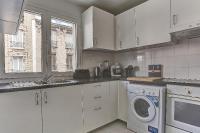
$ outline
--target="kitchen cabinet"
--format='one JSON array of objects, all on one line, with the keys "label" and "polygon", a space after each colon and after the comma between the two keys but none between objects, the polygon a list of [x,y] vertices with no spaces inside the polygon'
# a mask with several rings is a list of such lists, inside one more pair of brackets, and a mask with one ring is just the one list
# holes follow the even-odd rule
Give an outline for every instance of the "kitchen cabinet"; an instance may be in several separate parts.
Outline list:
[{"label": "kitchen cabinet", "polygon": [[114,50],[114,15],[111,14],[107,12],[93,6],[88,9],[82,14],[83,32],[84,49],[99,49],[110,50]]},{"label": "kitchen cabinet", "polygon": [[128,81],[119,81],[118,84],[118,119],[122,120],[123,121],[127,122],[128,116],[128,102],[127,89]]},{"label": "kitchen cabinet", "polygon": [[109,119],[110,119],[109,121],[111,122],[118,119],[118,81],[111,81],[109,84],[109,107],[108,105],[109,109]]},{"label": "kitchen cabinet", "polygon": [[169,42],[171,41],[170,32],[170,1],[168,0],[161,0],[163,1],[157,0],[149,0],[140,5],[135,7],[136,21],[136,42],[138,47],[141,46],[143,46],[157,44]]},{"label": "kitchen cabinet", "polygon": [[171,0],[171,20],[172,28],[171,32],[181,31],[184,30],[193,28],[198,27],[200,26],[200,13],[199,15],[200,9],[200,1],[198,0]]},{"label": "kitchen cabinet", "polygon": [[67,86],[69,87],[64,87],[54,88],[44,89],[42,92],[43,99],[42,104],[43,102],[43,108],[42,112],[43,116],[43,133],[57,133],[55,132],[64,133],[68,132],[71,133],[82,133],[83,131],[82,107],[82,94],[81,87],[79,86]]},{"label": "kitchen cabinet", "polygon": [[36,91],[24,91],[20,92],[2,93],[0,95],[0,107],[1,105],[0,114],[0,132],[3,133],[42,133],[42,125],[41,106],[41,95],[40,90]]},{"label": "kitchen cabinet", "polygon": [[136,31],[135,27],[136,29],[135,20],[136,22],[135,17],[135,9],[133,8],[129,10],[124,12],[125,13],[120,14],[116,16],[116,50],[121,50],[125,49],[134,48],[136,45]]},{"label": "kitchen cabinet", "polygon": [[108,123],[109,123],[109,113],[108,102],[109,86],[109,82],[102,82],[104,83],[100,83],[88,84],[83,86],[83,109],[84,127],[84,132],[88,132],[100,127]]},{"label": "kitchen cabinet", "polygon": [[2,33],[15,34],[18,28],[23,11],[24,3],[25,0],[1,0],[0,9],[1,14],[0,15],[0,32]]}]

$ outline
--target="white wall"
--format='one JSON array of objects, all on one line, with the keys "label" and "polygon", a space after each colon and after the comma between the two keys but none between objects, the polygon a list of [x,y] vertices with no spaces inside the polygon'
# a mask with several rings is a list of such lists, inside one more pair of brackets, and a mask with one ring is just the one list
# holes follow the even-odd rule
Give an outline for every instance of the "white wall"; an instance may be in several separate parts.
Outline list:
[{"label": "white wall", "polygon": [[[164,68],[163,76],[166,78],[189,79],[196,79],[200,80],[200,38],[194,38],[196,39],[191,39],[185,40],[175,45],[157,48],[143,50],[126,52],[116,54],[115,57],[115,61],[119,62],[125,67],[130,64],[141,67],[140,68],[140,72],[139,70],[136,74],[138,76],[148,76],[148,65],[153,64],[161,64],[165,67]],[[141,55],[143,57],[142,61],[137,60],[137,55]]]}]

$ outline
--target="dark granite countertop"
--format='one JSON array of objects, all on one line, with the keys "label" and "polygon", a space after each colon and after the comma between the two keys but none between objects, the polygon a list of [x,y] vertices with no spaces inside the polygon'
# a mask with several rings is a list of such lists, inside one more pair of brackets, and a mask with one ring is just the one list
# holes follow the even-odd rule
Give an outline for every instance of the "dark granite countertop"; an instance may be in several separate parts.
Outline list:
[{"label": "dark granite countertop", "polygon": [[60,83],[44,84],[38,85],[27,87],[14,87],[10,86],[10,88],[8,85],[4,86],[0,86],[0,93],[6,93],[11,92],[24,91],[33,90],[44,89],[58,87],[71,86],[75,85],[88,84],[94,83],[105,82],[112,81],[123,80],[127,80],[124,78],[117,79],[109,78],[103,78],[105,79],[101,78],[103,79],[92,79],[76,80],[70,80],[73,82]]},{"label": "dark granite countertop", "polygon": [[[123,81],[127,81],[126,78],[115,79],[111,78],[104,78],[100,79],[95,79],[77,80],[72,80],[72,82],[60,83],[45,84],[33,86],[27,87],[9,87],[8,85],[0,86],[0,93],[6,93],[11,92],[24,91],[33,90],[44,89],[58,87],[71,86],[76,85],[87,84],[103,82],[114,81],[120,80]],[[130,81],[130,83],[137,84],[151,85],[156,86],[166,86],[168,84],[180,85],[189,86],[195,86],[200,87],[200,81],[196,80],[187,80],[169,79],[162,79],[164,80],[159,80],[154,82],[150,82],[136,81]]]}]

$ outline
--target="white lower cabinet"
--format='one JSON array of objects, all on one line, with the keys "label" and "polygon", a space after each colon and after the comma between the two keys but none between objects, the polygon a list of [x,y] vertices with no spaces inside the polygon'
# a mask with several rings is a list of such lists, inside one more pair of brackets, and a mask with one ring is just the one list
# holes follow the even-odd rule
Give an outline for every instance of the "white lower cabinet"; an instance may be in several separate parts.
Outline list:
[{"label": "white lower cabinet", "polygon": [[43,118],[43,133],[82,133],[83,131],[82,107],[82,93],[80,86],[69,86],[67,87],[52,88],[42,90],[43,102],[42,110]]},{"label": "white lower cabinet", "polygon": [[127,121],[127,109],[128,105],[127,96],[127,82],[123,81],[113,81],[109,82],[105,82],[89,84],[72,86],[63,87],[51,88],[40,90],[26,91],[6,93],[0,93],[0,133],[63,133],[86,133],[93,130],[98,128],[111,122],[118,119],[125,121]]},{"label": "white lower cabinet", "polygon": [[107,104],[108,102],[109,82],[105,82],[101,83],[87,84],[83,86],[83,109],[84,127],[84,131],[85,133],[91,131],[108,123],[109,121],[108,116],[109,118],[109,110]]},{"label": "white lower cabinet", "polygon": [[114,121],[114,120],[118,119],[118,82],[120,81],[112,81],[110,82],[109,93],[109,100],[108,104],[109,110],[109,118],[110,122]]},{"label": "white lower cabinet", "polygon": [[128,102],[127,89],[128,81],[119,81],[118,84],[118,119],[122,120],[123,121],[127,122],[128,116]]},{"label": "white lower cabinet", "polygon": [[21,92],[1,93],[0,96],[0,133],[42,133],[42,123],[41,110],[41,106],[40,97],[41,99],[40,91],[23,91]]}]

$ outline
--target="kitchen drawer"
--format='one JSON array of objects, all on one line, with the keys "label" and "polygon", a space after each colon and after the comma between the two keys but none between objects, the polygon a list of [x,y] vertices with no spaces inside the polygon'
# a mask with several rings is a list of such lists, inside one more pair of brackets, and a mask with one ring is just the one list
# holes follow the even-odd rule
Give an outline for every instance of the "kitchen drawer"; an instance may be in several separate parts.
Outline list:
[{"label": "kitchen drawer", "polygon": [[86,85],[84,87],[84,93],[83,91],[84,95],[84,106],[88,107],[99,104],[99,103],[106,102],[107,98],[107,96],[109,93],[109,84],[107,83],[94,83],[96,84],[92,84]]},{"label": "kitchen drawer", "polygon": [[99,104],[95,106],[87,107],[89,108],[84,108],[84,131],[87,132],[91,131],[100,127],[108,123],[109,122],[108,115],[109,115],[108,112],[107,108],[106,103],[102,104]]}]

